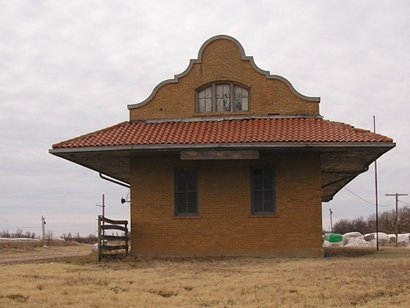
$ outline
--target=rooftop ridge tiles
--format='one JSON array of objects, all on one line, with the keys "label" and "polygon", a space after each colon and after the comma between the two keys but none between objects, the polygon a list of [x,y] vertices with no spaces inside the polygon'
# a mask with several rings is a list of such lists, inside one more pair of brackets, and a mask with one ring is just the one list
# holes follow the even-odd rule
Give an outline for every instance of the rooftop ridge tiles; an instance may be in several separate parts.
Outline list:
[{"label": "rooftop ridge tiles", "polygon": [[134,122],[129,123],[162,123],[185,122],[210,122],[227,121],[238,120],[261,119],[311,119],[309,118],[316,119],[323,119],[323,116],[319,115],[270,115],[266,116],[225,116],[201,117],[181,118],[159,119],[154,119],[142,120],[144,121],[139,120]]}]

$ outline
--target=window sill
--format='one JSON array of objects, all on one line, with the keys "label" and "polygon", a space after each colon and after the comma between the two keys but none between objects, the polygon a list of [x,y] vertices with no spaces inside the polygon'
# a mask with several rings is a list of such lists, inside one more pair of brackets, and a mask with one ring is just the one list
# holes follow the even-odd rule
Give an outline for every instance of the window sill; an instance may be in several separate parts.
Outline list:
[{"label": "window sill", "polygon": [[174,214],[173,219],[179,220],[182,219],[182,220],[187,219],[202,219],[202,216],[196,215],[187,215],[175,216]]},{"label": "window sill", "polygon": [[279,215],[277,214],[252,214],[248,217],[251,218],[279,218]]},{"label": "window sill", "polygon": [[248,111],[238,111],[236,112],[208,112],[198,113],[200,112],[193,114],[194,119],[196,117],[222,117],[241,116],[247,115],[250,116],[254,114],[255,113]]}]

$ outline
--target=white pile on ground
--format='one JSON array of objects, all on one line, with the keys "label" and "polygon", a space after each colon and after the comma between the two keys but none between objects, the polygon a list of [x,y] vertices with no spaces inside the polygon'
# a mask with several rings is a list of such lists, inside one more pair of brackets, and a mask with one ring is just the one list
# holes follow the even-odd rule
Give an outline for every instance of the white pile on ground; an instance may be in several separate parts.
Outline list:
[{"label": "white pile on ground", "polygon": [[348,238],[355,237],[363,237],[363,235],[359,232],[347,232],[349,233],[345,233],[343,236]]},{"label": "white pile on ground", "polygon": [[352,237],[348,238],[348,242],[343,246],[347,247],[369,247],[374,245],[373,243],[369,242],[364,239],[363,235],[359,236],[361,237]]},{"label": "white pile on ground", "polygon": [[[376,233],[372,233],[363,235],[358,232],[348,232],[343,235],[343,246],[348,247],[376,247]],[[396,238],[394,234],[388,234],[381,232],[378,233],[379,245],[388,245],[390,246],[395,243]],[[404,234],[398,234],[398,242],[399,246],[406,247],[410,247],[410,233]],[[339,245],[331,245],[334,243],[330,243],[330,245],[323,247],[336,246],[341,246]]]},{"label": "white pile on ground", "polygon": [[[349,232],[344,234],[343,235],[343,241],[334,243],[334,242],[323,241],[323,247],[376,247],[376,233],[371,233],[363,235],[358,232]],[[395,234],[387,234],[382,232],[378,232],[379,245],[384,246],[390,246],[394,245],[396,239]],[[403,234],[398,234],[398,245],[402,247],[410,247],[410,233]]]},{"label": "white pile on ground", "polygon": [[[409,245],[410,241],[409,240],[409,235],[407,234],[398,234],[397,241],[400,246],[405,246]],[[390,242],[394,244],[396,242],[396,238],[395,234],[389,234]]]},{"label": "white pile on ground", "polygon": [[398,234],[398,242],[401,243],[408,244],[410,243],[410,239],[409,234]]},{"label": "white pile on ground", "polygon": [[[382,232],[378,232],[378,238],[379,244],[383,245],[387,245],[388,244],[390,240],[388,235],[387,234]],[[376,240],[376,233],[371,233],[369,234],[365,234],[364,237],[365,240],[368,241]]]},{"label": "white pile on ground", "polygon": [[342,241],[340,242],[330,242],[326,240],[324,240],[323,243],[323,247],[341,247],[343,246],[343,242]]},{"label": "white pile on ground", "polygon": [[39,239],[33,238],[6,238],[0,237],[0,242],[4,242],[21,241],[39,241]]},{"label": "white pile on ground", "polygon": [[343,235],[343,245],[347,245],[352,239],[359,238],[363,240],[364,242],[364,236],[359,232],[348,232]]}]

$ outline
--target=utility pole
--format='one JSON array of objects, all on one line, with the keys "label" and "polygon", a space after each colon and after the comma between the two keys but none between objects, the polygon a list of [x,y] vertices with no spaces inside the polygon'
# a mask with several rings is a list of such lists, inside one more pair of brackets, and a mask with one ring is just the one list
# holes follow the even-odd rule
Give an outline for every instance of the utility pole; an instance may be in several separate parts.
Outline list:
[{"label": "utility pole", "polygon": [[[102,209],[102,217],[105,218],[105,196],[106,195],[102,194],[102,203],[101,205],[97,204],[96,206],[101,207]],[[104,228],[102,231],[102,235],[104,235]],[[98,222],[98,229],[100,229],[100,226]],[[104,219],[102,222],[102,225],[104,225]],[[99,218],[98,221],[100,221]],[[99,235],[98,235],[99,237],[101,236]],[[99,250],[100,252],[100,247]],[[99,234],[99,231],[98,232]]]},{"label": "utility pole", "polygon": [[[375,195],[376,215],[376,250],[379,250],[379,226],[378,207],[378,177],[377,162],[377,158],[374,163],[375,175]],[[376,133],[376,119],[374,115],[373,117],[373,125],[374,133]]]},{"label": "utility pole", "polygon": [[105,217],[105,197],[103,193],[102,196],[102,203],[101,205],[97,204],[96,206],[101,207],[102,209],[102,216]]},{"label": "utility pole", "polygon": [[42,240],[45,240],[45,227],[46,223],[45,218],[44,216],[41,217],[42,225]]},{"label": "utility pole", "polygon": [[396,247],[398,247],[398,197],[401,196],[408,196],[408,194],[404,194],[397,193],[393,194],[387,194],[384,196],[395,196],[395,204],[396,208],[395,213],[395,231],[396,243]]},{"label": "utility pole", "polygon": [[334,231],[333,230],[332,216],[333,212],[331,208],[329,208],[330,220],[330,232]]}]

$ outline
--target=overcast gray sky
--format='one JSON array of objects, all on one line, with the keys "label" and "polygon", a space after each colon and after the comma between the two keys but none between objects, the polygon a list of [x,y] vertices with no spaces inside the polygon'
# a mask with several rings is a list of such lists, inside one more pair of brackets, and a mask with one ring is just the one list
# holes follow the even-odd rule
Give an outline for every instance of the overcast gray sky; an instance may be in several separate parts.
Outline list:
[{"label": "overcast gray sky", "polygon": [[[120,205],[120,198],[127,196],[128,190],[100,179],[97,173],[48,154],[48,149],[54,143],[102,128],[128,119],[127,105],[137,103],[147,98],[157,84],[186,70],[190,59],[196,58],[200,47],[210,37],[220,34],[230,35],[236,38],[261,69],[286,78],[304,95],[321,97],[320,112],[327,119],[345,122],[361,128],[373,129],[373,114],[377,120],[377,131],[394,139],[398,146],[379,159],[379,186],[381,210],[393,210],[394,198],[384,197],[385,193],[410,193],[410,137],[410,0],[385,0],[249,1],[166,0],[160,1],[48,0],[0,0],[0,230],[14,231],[18,228],[41,234],[41,215],[46,216],[47,228],[57,235],[68,232],[93,233],[96,228],[96,217],[100,213],[101,193],[106,195],[106,216],[123,219],[129,217],[129,205]],[[329,207],[334,211],[334,220],[371,215],[374,211],[373,167],[368,172],[358,177],[336,195],[333,201],[323,204],[323,226],[329,227]],[[410,198],[403,196],[401,206],[410,204]]]}]

